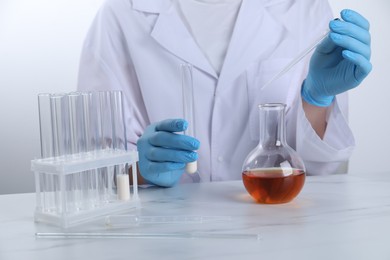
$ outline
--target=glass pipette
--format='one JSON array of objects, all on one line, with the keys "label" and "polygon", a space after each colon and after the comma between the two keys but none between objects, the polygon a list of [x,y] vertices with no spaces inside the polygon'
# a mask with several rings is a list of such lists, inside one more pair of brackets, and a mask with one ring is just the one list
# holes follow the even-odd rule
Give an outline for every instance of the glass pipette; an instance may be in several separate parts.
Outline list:
[{"label": "glass pipette", "polygon": [[168,233],[117,233],[81,232],[59,232],[55,233],[35,233],[36,238],[50,238],[83,239],[91,239],[118,238],[127,238],[125,239],[133,238],[137,239],[142,238],[156,239],[161,238],[165,239],[169,238],[176,239],[222,239],[257,240],[261,240],[260,234],[234,233],[222,233],[200,232],[190,232]]},{"label": "glass pipette", "polygon": [[[181,80],[183,96],[183,105],[184,119],[186,119],[188,123],[188,128],[184,132],[184,134],[194,137],[195,136],[194,125],[194,105],[193,88],[192,65],[188,64],[181,64],[180,68],[181,72]],[[186,167],[185,172],[189,174],[195,182],[199,182],[200,178],[197,169],[197,161],[187,163]]]},{"label": "glass pipette", "polygon": [[109,227],[127,227],[142,224],[198,224],[216,222],[222,222],[231,221],[231,216],[193,216],[189,215],[175,216],[148,216],[126,215],[110,215],[105,218],[105,224]]},{"label": "glass pipette", "polygon": [[280,71],[267,82],[265,83],[261,89],[262,90],[269,86],[269,85],[282,76],[292,68],[305,57],[323,41],[328,35],[330,31],[326,30],[322,35],[311,44],[308,48],[303,51],[295,58]]}]

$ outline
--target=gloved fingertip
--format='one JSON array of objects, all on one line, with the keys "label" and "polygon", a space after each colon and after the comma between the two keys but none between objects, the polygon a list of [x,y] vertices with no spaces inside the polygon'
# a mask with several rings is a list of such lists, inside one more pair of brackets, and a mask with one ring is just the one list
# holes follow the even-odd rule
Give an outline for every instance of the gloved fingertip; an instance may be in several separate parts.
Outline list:
[{"label": "gloved fingertip", "polygon": [[181,130],[178,131],[183,131],[187,129],[188,127],[188,122],[186,120],[182,119],[178,120],[176,123],[176,127]]},{"label": "gloved fingertip", "polygon": [[180,132],[183,131],[187,128],[188,124],[186,120],[182,119],[167,119],[162,121],[161,121],[156,124],[155,129],[157,131]]},{"label": "gloved fingertip", "polygon": [[359,13],[353,10],[349,9],[345,9],[341,11],[340,14],[343,20],[349,22],[353,23],[358,26],[365,29],[365,30],[369,30],[370,26],[370,24],[368,20],[363,16]]},{"label": "gloved fingertip", "polygon": [[343,9],[340,13],[340,14],[343,19],[347,19],[349,18],[351,14],[351,10],[349,9]]},{"label": "gloved fingertip", "polygon": [[188,122],[186,120],[182,119],[175,119],[177,120],[172,120],[171,123],[171,129],[174,129],[175,132],[180,132],[186,130],[188,126]]},{"label": "gloved fingertip", "polygon": [[200,141],[196,139],[195,139],[192,144],[192,145],[194,148],[194,150],[198,150],[200,146]]}]

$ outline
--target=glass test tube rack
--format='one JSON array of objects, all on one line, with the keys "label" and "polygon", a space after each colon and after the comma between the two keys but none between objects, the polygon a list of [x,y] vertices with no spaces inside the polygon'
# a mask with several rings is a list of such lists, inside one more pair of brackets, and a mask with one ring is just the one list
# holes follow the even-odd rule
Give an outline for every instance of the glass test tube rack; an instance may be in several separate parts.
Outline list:
[{"label": "glass test tube rack", "polygon": [[[41,144],[41,159],[31,160],[31,168],[35,175],[36,198],[35,221],[52,224],[66,228],[80,224],[116,212],[125,211],[139,206],[136,163],[138,159],[138,153],[134,151],[127,151],[126,133],[123,110],[122,94],[119,90],[106,92],[79,92],[64,94],[38,94]],[[129,185],[130,165],[133,185]]]}]

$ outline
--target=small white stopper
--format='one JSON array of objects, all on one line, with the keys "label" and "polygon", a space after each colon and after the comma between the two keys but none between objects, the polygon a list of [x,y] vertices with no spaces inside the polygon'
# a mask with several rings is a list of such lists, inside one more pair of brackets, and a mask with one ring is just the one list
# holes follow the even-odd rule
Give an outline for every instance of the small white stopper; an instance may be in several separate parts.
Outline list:
[{"label": "small white stopper", "polygon": [[118,174],[116,178],[117,182],[117,191],[118,199],[121,200],[125,201],[130,199],[130,192],[129,179],[129,175],[125,174]]},{"label": "small white stopper", "polygon": [[197,161],[192,162],[188,163],[187,163],[185,171],[187,172],[185,173],[193,174],[197,172]]}]

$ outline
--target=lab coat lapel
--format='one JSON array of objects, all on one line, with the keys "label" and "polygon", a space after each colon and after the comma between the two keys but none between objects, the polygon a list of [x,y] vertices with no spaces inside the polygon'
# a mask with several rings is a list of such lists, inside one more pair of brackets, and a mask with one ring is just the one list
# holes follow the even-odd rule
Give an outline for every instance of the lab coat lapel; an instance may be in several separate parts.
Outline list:
[{"label": "lab coat lapel", "polygon": [[216,73],[198,46],[172,4],[166,11],[160,13],[152,31],[151,36],[162,46],[173,54],[216,78],[218,77]]},{"label": "lab coat lapel", "polygon": [[243,0],[236,23],[222,70],[219,78],[218,87],[223,89],[223,85],[227,84],[235,79],[239,75],[253,62],[261,59],[265,59],[271,55],[274,49],[281,43],[283,34],[285,30],[284,26],[281,24],[270,15],[264,7],[262,1],[256,0]]}]

